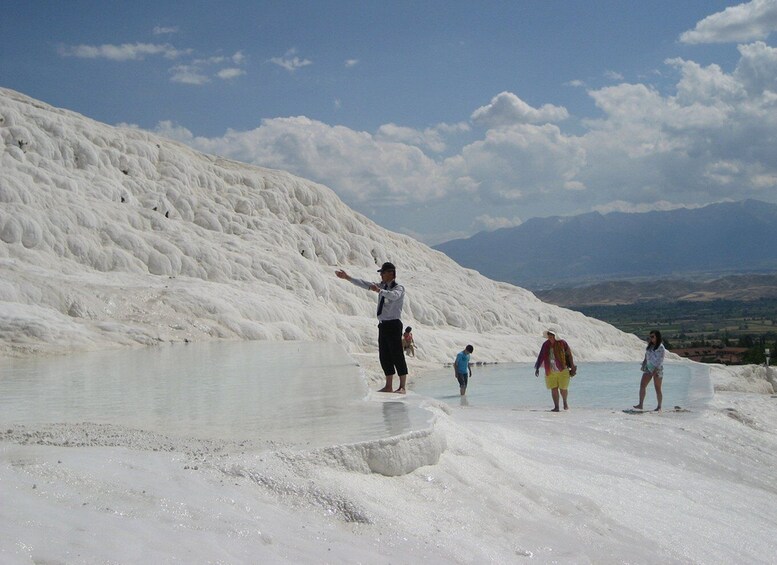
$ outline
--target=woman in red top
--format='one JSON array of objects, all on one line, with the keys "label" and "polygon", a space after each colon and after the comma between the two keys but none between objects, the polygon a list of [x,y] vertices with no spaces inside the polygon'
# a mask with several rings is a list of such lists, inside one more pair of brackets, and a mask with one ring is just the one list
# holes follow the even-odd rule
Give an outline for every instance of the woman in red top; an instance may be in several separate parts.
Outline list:
[{"label": "woman in red top", "polygon": [[557,337],[557,331],[550,329],[542,333],[546,339],[542,346],[535,364],[535,376],[539,376],[539,366],[544,366],[545,372],[546,386],[551,392],[554,405],[553,412],[559,412],[559,390],[563,403],[564,410],[568,410],[568,389],[571,376],[576,375],[576,368],[571,350],[565,341]]}]

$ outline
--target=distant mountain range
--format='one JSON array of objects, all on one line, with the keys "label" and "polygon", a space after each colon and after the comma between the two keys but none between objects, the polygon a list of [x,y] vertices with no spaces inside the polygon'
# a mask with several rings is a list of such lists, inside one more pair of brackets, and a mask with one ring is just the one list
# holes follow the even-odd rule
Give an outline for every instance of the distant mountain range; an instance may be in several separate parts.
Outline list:
[{"label": "distant mountain range", "polygon": [[713,204],[702,208],[640,213],[591,213],[568,217],[533,218],[516,227],[478,233],[469,238],[450,241],[434,246],[462,265],[478,271],[487,277],[534,290],[589,285],[597,282],[613,280],[707,277],[746,273],[777,273],[777,205],[755,200],[737,202]]}]

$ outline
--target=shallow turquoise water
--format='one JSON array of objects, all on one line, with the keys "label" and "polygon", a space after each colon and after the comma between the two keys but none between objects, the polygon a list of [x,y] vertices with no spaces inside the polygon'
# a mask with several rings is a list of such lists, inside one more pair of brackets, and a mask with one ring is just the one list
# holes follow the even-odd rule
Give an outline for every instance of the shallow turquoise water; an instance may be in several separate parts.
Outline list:
[{"label": "shallow turquoise water", "polygon": [[[473,367],[473,375],[469,382],[466,398],[462,399],[459,394],[459,387],[451,367],[427,374],[412,381],[410,388],[418,394],[444,401],[454,405],[465,403],[469,405],[547,409],[553,407],[550,392],[545,388],[544,373],[535,378],[532,363],[513,363]],[[641,378],[640,363],[580,363],[578,373],[571,381],[569,391],[569,407],[623,409],[629,408],[638,402],[639,383]],[[664,368],[663,393],[663,408],[696,406],[708,399],[711,394],[708,372],[705,367],[692,367],[686,364],[676,364],[667,363]],[[652,382],[648,386],[644,407],[652,408],[656,406],[655,392]]]},{"label": "shallow turquoise water", "polygon": [[391,397],[381,401],[367,401],[367,387],[359,368],[341,347],[328,343],[292,342],[212,342],[208,343],[170,345],[148,348],[75,354],[58,357],[37,357],[21,359],[0,359],[0,426],[72,423],[111,424],[182,437],[275,441],[314,446],[357,442],[388,437],[427,427],[432,413]]}]

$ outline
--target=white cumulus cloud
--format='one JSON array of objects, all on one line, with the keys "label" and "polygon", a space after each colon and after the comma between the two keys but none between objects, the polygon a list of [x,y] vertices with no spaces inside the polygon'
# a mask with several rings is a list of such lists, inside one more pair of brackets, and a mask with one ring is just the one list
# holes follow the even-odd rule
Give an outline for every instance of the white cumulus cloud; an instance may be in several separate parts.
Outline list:
[{"label": "white cumulus cloud", "polygon": [[305,58],[301,58],[296,55],[296,49],[290,49],[281,57],[273,57],[269,61],[291,72],[293,72],[301,68],[312,64],[311,60]]},{"label": "white cumulus cloud", "polygon": [[562,121],[568,117],[568,112],[565,108],[549,104],[546,104],[539,108],[534,108],[512,93],[508,92],[502,92],[493,98],[489,104],[479,108],[472,113],[471,119],[475,124],[490,127],[504,126],[519,123],[541,123]]},{"label": "white cumulus cloud", "polygon": [[616,71],[609,70],[605,71],[604,76],[608,79],[614,81],[621,81],[624,79],[624,75]]},{"label": "white cumulus cloud", "polygon": [[201,73],[199,67],[190,65],[178,65],[170,69],[171,77],[171,81],[173,82],[192,85],[203,85],[211,80],[205,75]]},{"label": "white cumulus cloud", "polygon": [[153,34],[156,35],[174,34],[179,32],[178,26],[155,26],[153,29]]},{"label": "white cumulus cloud", "polygon": [[346,202],[376,205],[399,204],[429,200],[444,195],[449,180],[443,177],[439,164],[427,156],[417,147],[392,141],[385,141],[365,132],[358,132],[342,126],[332,126],[304,117],[265,119],[259,128],[243,132],[230,130],[223,137],[215,138],[196,137],[188,130],[167,122],[160,123],[157,129],[159,133],[188,144],[203,151],[262,166],[287,170],[327,185],[335,190]]},{"label": "white cumulus cloud", "polygon": [[692,44],[715,43],[746,42],[758,39],[764,39],[773,31],[777,30],[777,0],[753,0],[752,1],[727,8],[723,11],[711,15],[698,22],[694,29],[682,33],[680,37],[681,42]]},{"label": "white cumulus cloud", "polygon": [[[494,203],[508,203],[521,200],[534,193],[542,193],[564,188],[568,183],[573,182],[586,161],[585,150],[577,137],[564,135],[556,125],[517,124],[510,127],[495,128],[487,131],[483,140],[476,141],[466,146],[457,158],[448,160],[446,169],[449,175],[471,179],[478,187],[478,197]],[[581,184],[575,184],[575,188],[582,188]]]},{"label": "white cumulus cloud", "polygon": [[587,165],[578,176],[587,186],[596,188],[602,202],[624,200],[636,205],[665,200],[689,204],[721,200],[764,197],[772,186],[769,180],[777,174],[777,161],[774,157],[774,133],[777,129],[777,95],[763,85],[773,85],[777,72],[777,52],[760,43],[740,47],[741,58],[733,73],[726,73],[717,65],[703,66],[691,61],[672,59],[666,63],[680,72],[675,95],[665,96],[647,86],[639,84],[624,84],[589,92],[605,117],[586,123],[590,130],[581,138],[588,157]]},{"label": "white cumulus cloud", "polygon": [[[170,69],[171,77],[171,81],[184,84],[195,85],[202,85],[211,82],[211,75],[223,80],[230,80],[246,74],[246,71],[239,67],[247,60],[241,50],[230,56],[221,55],[194,59],[188,64],[183,64],[175,66]],[[232,63],[236,66],[222,68],[213,74],[212,68],[219,65]]]},{"label": "white cumulus cloud", "polygon": [[511,218],[503,217],[494,217],[486,214],[475,217],[475,228],[479,231],[492,231],[497,229],[513,227],[520,225],[522,222],[521,218],[516,216]]},{"label": "white cumulus cloud", "polygon": [[217,76],[222,79],[232,79],[242,75],[246,74],[244,70],[237,68],[226,68],[217,72]]},{"label": "white cumulus cloud", "polygon": [[777,93],[777,48],[771,47],[760,41],[747,45],[739,45],[738,49],[741,56],[734,73],[735,78],[751,96],[770,96]]},{"label": "white cumulus cloud", "polygon": [[434,152],[438,153],[445,150],[445,143],[439,131],[432,128],[428,128],[422,131],[412,128],[400,126],[392,123],[380,126],[376,135],[376,139],[381,141],[396,142],[402,143],[419,147],[425,147]]},{"label": "white cumulus cloud", "polygon": [[61,56],[94,59],[102,58],[115,61],[144,60],[147,56],[160,55],[169,59],[174,59],[191,52],[188,50],[179,50],[168,44],[128,43],[120,45],[105,44],[97,46],[87,45],[63,46],[58,49]]},{"label": "white cumulus cloud", "polygon": [[682,208],[697,208],[702,206],[685,205],[674,203],[664,200],[648,203],[636,204],[620,200],[616,200],[611,202],[593,207],[593,211],[597,211],[603,214],[607,214],[612,212],[635,213],[644,213],[654,211],[669,211]]}]

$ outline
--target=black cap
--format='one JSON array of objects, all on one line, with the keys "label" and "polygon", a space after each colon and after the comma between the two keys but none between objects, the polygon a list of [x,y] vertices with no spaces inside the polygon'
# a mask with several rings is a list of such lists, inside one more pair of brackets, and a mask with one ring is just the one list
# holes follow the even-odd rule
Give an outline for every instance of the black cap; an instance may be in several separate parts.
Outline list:
[{"label": "black cap", "polygon": [[395,265],[389,262],[385,262],[377,272],[381,273],[385,271],[396,271]]}]

